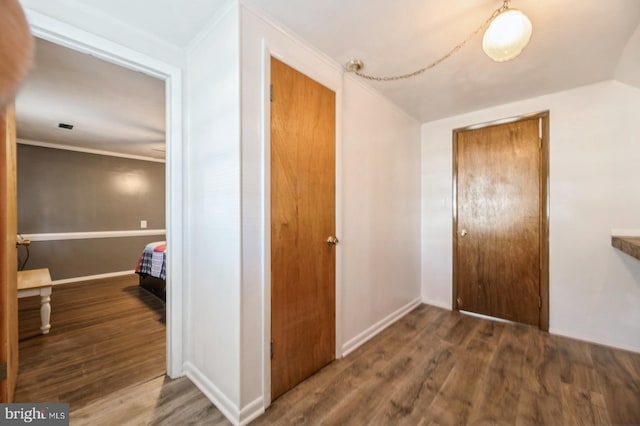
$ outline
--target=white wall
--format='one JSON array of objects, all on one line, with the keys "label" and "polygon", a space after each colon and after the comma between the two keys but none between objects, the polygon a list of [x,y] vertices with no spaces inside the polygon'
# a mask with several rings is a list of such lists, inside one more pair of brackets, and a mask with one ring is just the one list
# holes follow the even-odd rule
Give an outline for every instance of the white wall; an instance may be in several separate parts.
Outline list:
[{"label": "white wall", "polygon": [[[274,56],[336,92],[337,100],[341,99],[342,83],[342,73],[339,66],[290,34],[273,25],[258,13],[243,6],[242,11],[242,152],[243,251],[242,310],[242,386],[243,420],[256,414],[270,401],[270,367],[267,348],[270,337],[270,241],[265,229],[270,229],[269,206],[269,185],[270,177],[269,162],[270,128],[268,99],[270,75],[270,56]],[[340,105],[338,105],[337,139],[340,144]]]},{"label": "white wall", "polygon": [[240,252],[241,248],[240,207],[240,59],[239,10],[237,4],[232,4],[226,11],[191,48],[188,55],[186,107],[187,119],[185,217],[186,276],[185,283],[185,369],[187,374],[230,419],[236,419],[240,400]]},{"label": "white wall", "polygon": [[550,115],[550,332],[640,352],[640,263],[611,247],[610,236],[613,228],[640,229],[640,122],[640,90],[615,81],[610,81],[423,124],[422,129],[422,293],[424,302],[451,308],[452,256],[452,130],[464,126],[549,109]]},{"label": "white wall", "polygon": [[269,120],[268,84],[270,80],[269,61],[272,55],[335,91],[337,95],[337,234],[341,241],[337,248],[337,356],[342,354],[344,342],[351,342],[352,348],[361,343],[391,321],[419,302],[420,291],[419,232],[420,211],[419,170],[419,123],[407,116],[382,97],[358,82],[348,79],[343,82],[343,71],[340,65],[329,59],[291,33],[272,24],[258,13],[243,6],[242,11],[242,181],[243,229],[242,264],[241,421],[247,421],[260,412],[269,401],[270,387],[268,347],[270,328],[269,236],[266,231],[269,227]]},{"label": "white wall", "polygon": [[640,88],[640,54],[637,53],[640,52],[640,26],[639,24],[635,31],[627,43],[623,52],[615,74],[615,79],[621,82]]},{"label": "white wall", "polygon": [[420,237],[420,127],[418,122],[354,77],[349,76],[344,79],[343,144],[343,229],[342,234],[343,290],[343,351],[348,353],[368,339],[383,327],[420,301]]}]

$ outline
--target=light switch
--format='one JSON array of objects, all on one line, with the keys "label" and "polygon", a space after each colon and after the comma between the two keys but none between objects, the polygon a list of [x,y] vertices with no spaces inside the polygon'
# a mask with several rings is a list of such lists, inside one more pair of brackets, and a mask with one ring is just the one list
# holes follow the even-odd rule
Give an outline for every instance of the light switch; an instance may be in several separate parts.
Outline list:
[{"label": "light switch", "polygon": [[140,228],[142,229],[146,229],[147,227],[147,220],[141,220],[140,223]]}]

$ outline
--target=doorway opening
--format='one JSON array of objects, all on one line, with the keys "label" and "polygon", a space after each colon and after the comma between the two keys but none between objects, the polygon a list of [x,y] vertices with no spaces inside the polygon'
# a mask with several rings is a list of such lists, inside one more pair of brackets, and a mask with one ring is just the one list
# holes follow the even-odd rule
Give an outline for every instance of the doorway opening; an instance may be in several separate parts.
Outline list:
[{"label": "doorway opening", "polygon": [[[57,331],[62,332],[69,329],[68,325],[63,322],[56,323],[56,313],[61,314],[66,310],[76,310],[75,314],[70,315],[76,319],[83,319],[92,324],[101,323],[109,323],[110,319],[119,315],[109,311],[117,306],[121,308],[127,298],[132,299],[138,299],[138,315],[130,309],[132,316],[131,326],[139,326],[147,320],[148,325],[154,323],[162,329],[156,328],[152,339],[156,342],[161,341],[161,349],[155,351],[153,356],[148,356],[146,361],[137,367],[146,366],[154,363],[158,365],[157,370],[163,375],[165,371],[170,375],[174,376],[180,373],[175,366],[182,362],[172,355],[177,352],[170,344],[172,339],[171,326],[175,325],[171,319],[172,314],[175,310],[174,295],[180,300],[181,288],[171,288],[171,277],[178,276],[181,270],[181,261],[179,255],[181,240],[176,241],[177,256],[170,255],[171,265],[167,267],[167,287],[166,323],[169,327],[165,327],[165,308],[161,301],[138,287],[137,275],[122,275],[124,269],[133,272],[146,241],[150,239],[154,240],[161,239],[172,240],[174,235],[179,235],[180,221],[180,216],[171,215],[176,209],[175,193],[180,193],[179,188],[176,184],[180,179],[176,179],[182,171],[176,166],[180,163],[172,157],[171,140],[175,145],[178,141],[176,136],[180,134],[180,124],[178,120],[173,119],[176,111],[176,95],[180,91],[175,88],[180,86],[179,71],[144,57],[136,58],[136,53],[126,52],[121,56],[119,52],[113,53],[113,50],[121,50],[116,46],[110,46],[108,42],[97,40],[86,34],[82,34],[66,29],[67,32],[72,32],[74,37],[66,37],[60,33],[55,33],[45,28],[48,23],[38,26],[37,21],[33,28],[35,35],[41,35],[55,43],[50,43],[45,40],[39,40],[38,44],[49,43],[55,48],[68,50],[70,55],[79,55],[84,56],[94,61],[100,61],[108,67],[116,67],[115,63],[131,68],[123,71],[136,74],[149,80],[156,80],[156,84],[160,89],[159,101],[160,115],[163,122],[167,119],[167,128],[165,137],[164,122],[159,133],[147,117],[140,117],[145,111],[140,111],[136,114],[127,114],[128,108],[127,102],[123,102],[120,108],[115,110],[109,109],[100,111],[103,115],[98,118],[119,119],[123,122],[121,126],[139,135],[153,135],[159,139],[151,142],[147,140],[147,147],[151,148],[156,152],[149,155],[141,155],[137,153],[123,153],[118,149],[108,149],[104,145],[77,149],[76,143],[70,142],[62,151],[53,143],[46,142],[40,143],[28,140],[18,146],[30,152],[24,156],[34,157],[34,153],[41,156],[46,153],[55,157],[67,157],[69,168],[62,166],[57,170],[71,174],[72,166],[77,166],[75,171],[82,170],[88,171],[90,177],[85,179],[77,175],[78,186],[93,184],[110,186],[129,196],[129,203],[120,203],[115,207],[118,212],[115,219],[131,222],[131,217],[125,217],[131,210],[145,188],[150,191],[155,191],[157,196],[154,202],[158,206],[141,218],[136,219],[135,223],[126,227],[118,226],[117,230],[112,228],[123,223],[109,224],[101,229],[87,227],[81,231],[71,228],[72,224],[67,223],[67,228],[62,229],[58,232],[35,232],[31,234],[35,236],[31,249],[30,258],[24,266],[28,269],[32,267],[38,267],[37,262],[42,261],[42,256],[49,256],[46,250],[42,250],[42,245],[69,243],[78,247],[89,242],[91,246],[99,245],[95,240],[108,241],[106,250],[103,246],[94,250],[101,254],[103,262],[126,259],[127,267],[123,269],[118,267],[116,273],[89,273],[87,268],[100,264],[100,260],[76,263],[86,268],[71,274],[75,277],[69,278],[69,267],[62,262],[58,262],[52,272],[54,283],[62,286],[54,286],[51,303],[53,310],[51,317],[52,328],[49,334],[45,336],[35,336],[28,340],[32,342],[41,337],[51,339]],[[107,351],[101,352],[101,345],[106,340],[104,335],[97,334],[93,337],[100,342],[93,346],[90,341],[85,342],[86,346],[93,349],[97,357],[102,356],[107,364],[114,363],[116,354]],[[77,108],[76,112],[83,120],[82,125],[76,126],[77,130],[86,132],[91,126],[86,123],[93,124],[91,114],[85,109]],[[85,208],[84,214],[77,215],[83,222],[89,215],[94,219],[104,216],[104,206],[89,214]],[[87,387],[75,384],[87,393],[91,393],[93,387],[105,387],[105,381],[100,381],[98,377],[93,377],[94,384]],[[144,345],[139,339],[129,340],[132,345],[122,344],[119,352],[126,352],[135,342],[139,349]],[[107,287],[115,287],[115,292],[109,302],[105,303],[105,294],[102,290]],[[126,132],[122,129],[113,129],[112,133],[121,137],[120,142],[125,142],[133,138],[122,137]],[[166,145],[168,149],[166,172],[164,161],[153,157],[164,156],[161,152]],[[57,373],[67,381],[74,381],[77,374],[63,374],[64,370]],[[126,335],[126,327],[113,327],[113,333]],[[111,385],[118,386],[125,384],[125,380],[120,380],[119,385],[117,378],[111,377]],[[40,191],[34,190],[30,194],[37,193],[44,197],[51,196],[55,199],[48,191]],[[68,296],[66,306],[56,306],[56,302],[63,303],[61,298],[64,293]],[[117,99],[117,93],[106,91],[100,95]],[[82,53],[76,52],[75,48],[107,60],[106,62]],[[133,245],[137,245],[134,255],[129,259],[125,253],[131,250]],[[150,318],[144,319],[141,311],[154,311]],[[69,188],[64,185],[59,185],[63,191],[73,192],[79,188]],[[73,99],[81,97],[80,93],[72,91],[68,94]],[[81,284],[72,282],[78,281],[78,278],[87,278],[90,282]],[[83,292],[90,295],[90,303],[85,303],[86,299],[80,296]],[[98,142],[104,144],[109,142],[106,137],[98,138]],[[60,362],[58,367],[69,369],[69,365]],[[94,191],[94,198],[100,198],[101,191]],[[76,252],[78,257],[86,253],[82,249]],[[128,238],[127,249],[120,249],[126,245],[121,243]],[[20,106],[18,106],[18,121],[21,121]],[[63,40],[64,47],[53,44]],[[60,131],[68,130],[68,126],[60,126]],[[56,387],[50,381],[44,387]],[[61,253],[72,249],[52,250]],[[55,111],[49,109],[49,115],[53,116]],[[70,287],[69,291],[62,291],[63,287]],[[58,400],[64,401],[66,397],[62,395]],[[80,42],[83,38],[90,39],[84,43]],[[23,264],[26,254],[22,251]],[[59,198],[63,198],[71,194],[63,194]],[[49,258],[48,265],[55,263]],[[93,48],[92,43],[101,46]],[[86,159],[90,159],[89,164],[84,163]],[[138,149],[142,147],[143,143],[139,143]],[[18,137],[22,137],[19,128]],[[17,393],[20,398],[20,386]],[[51,359],[51,354],[45,358]],[[125,132],[118,134],[118,130]],[[117,151],[117,155],[110,155]],[[88,194],[85,198],[92,198]],[[114,269],[108,265],[107,269]],[[167,237],[163,236],[166,230]],[[166,211],[166,224],[164,223]],[[143,330],[144,326],[137,329]],[[63,26],[61,33],[65,31]],[[149,312],[145,312],[148,318]],[[97,70],[98,76],[101,71]],[[35,246],[40,244],[41,248]],[[99,169],[100,173],[95,172]]]}]

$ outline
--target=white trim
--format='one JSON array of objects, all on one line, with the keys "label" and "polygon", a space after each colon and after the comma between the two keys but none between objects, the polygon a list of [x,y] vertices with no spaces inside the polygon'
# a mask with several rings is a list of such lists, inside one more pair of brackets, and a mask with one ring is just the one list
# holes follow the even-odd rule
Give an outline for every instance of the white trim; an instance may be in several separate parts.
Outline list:
[{"label": "white trim", "polygon": [[612,229],[611,232],[611,236],[622,237],[640,237],[640,229]]},{"label": "white trim", "polygon": [[217,13],[213,17],[209,19],[207,23],[191,40],[188,44],[185,50],[186,50],[187,57],[191,56],[192,52],[203,42],[212,31],[216,30],[219,23],[231,12],[232,8],[236,6],[237,2],[236,0],[228,0],[217,9]]},{"label": "white trim", "polygon": [[376,323],[345,343],[342,349],[343,356],[346,356],[388,327],[397,321],[422,303],[421,299],[417,298]]},{"label": "white trim", "polygon": [[448,310],[452,310],[452,306],[449,304],[445,302],[436,301],[431,299],[427,299],[423,298],[423,303],[429,305]]},{"label": "white trim", "polygon": [[85,232],[52,233],[26,234],[22,234],[22,237],[32,242],[53,241],[91,239],[114,238],[143,237],[141,236],[159,236],[167,234],[165,229],[146,229],[148,230],[107,231]]},{"label": "white trim", "polygon": [[134,274],[136,272],[133,270],[129,270],[127,271],[116,272],[110,273],[100,274],[88,276],[79,277],[57,280],[52,281],[53,286],[72,283],[95,280],[112,278]]},{"label": "white trim", "polygon": [[239,418],[239,424],[242,426],[246,425],[264,413],[265,411],[263,398],[260,397],[248,404],[240,411]]},{"label": "white trim", "polygon": [[633,346],[625,344],[615,344],[603,342],[602,340],[593,338],[579,334],[574,333],[561,330],[557,328],[551,327],[549,330],[549,334],[580,341],[616,349],[626,350],[635,353],[640,354],[640,346]]},{"label": "white trim", "polygon": [[263,37],[261,41],[262,47],[262,79],[261,138],[261,145],[264,174],[262,180],[262,224],[263,236],[262,259],[262,313],[263,328],[262,337],[263,356],[262,360],[263,386],[263,400],[265,409],[271,404],[271,362],[270,353],[271,331],[271,234],[271,215],[270,207],[271,187],[270,183],[271,175],[271,166],[270,135],[271,125],[270,118],[271,114],[270,93],[271,70],[270,65],[270,52],[266,41]]},{"label": "white trim", "polygon": [[183,194],[182,113],[182,69],[170,64],[68,24],[26,7],[25,12],[33,34],[46,40],[96,57],[118,65],[156,77],[165,81],[166,111],[166,192],[167,240],[172,249],[172,255],[167,258],[167,328],[167,376],[178,377],[182,375],[183,361],[182,329],[183,325],[183,231]]},{"label": "white trim", "polygon": [[[342,136],[343,132],[342,128],[343,124],[343,84],[344,80],[341,80],[339,89],[335,91],[336,110],[335,111],[336,116],[335,157],[335,235],[344,245],[343,234],[343,183],[343,140]],[[342,244],[334,245],[335,251],[335,340],[335,356],[337,360],[343,356],[341,348],[343,343],[343,253]]]},{"label": "white trim", "polygon": [[241,9],[243,8],[265,23],[286,38],[295,43],[305,50],[311,53],[315,58],[320,60],[336,71],[343,73],[344,71],[343,67],[338,62],[328,55],[321,51],[315,46],[306,40],[302,38],[289,28],[281,24],[274,18],[263,11],[250,5],[244,0],[240,0]]},{"label": "white trim", "polygon": [[185,362],[183,368],[185,374],[198,388],[233,425],[240,425],[240,413],[238,407],[213,383],[193,364],[189,362]]},{"label": "white trim", "polygon": [[54,149],[78,152],[98,155],[116,157],[158,163],[165,163],[165,159],[129,154],[83,147],[36,141],[24,139],[17,139],[17,143],[23,145],[33,146]]}]

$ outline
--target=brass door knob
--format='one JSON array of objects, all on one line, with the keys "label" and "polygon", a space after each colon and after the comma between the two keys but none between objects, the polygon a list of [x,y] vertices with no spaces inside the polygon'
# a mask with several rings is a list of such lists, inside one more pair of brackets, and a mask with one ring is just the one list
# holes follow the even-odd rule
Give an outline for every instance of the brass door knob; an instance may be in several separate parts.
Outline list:
[{"label": "brass door knob", "polygon": [[339,239],[337,237],[333,236],[329,236],[326,242],[330,246],[334,246],[338,244],[339,243]]},{"label": "brass door knob", "polygon": [[461,236],[464,237],[468,234],[468,231],[465,229],[464,228],[461,232]]}]

